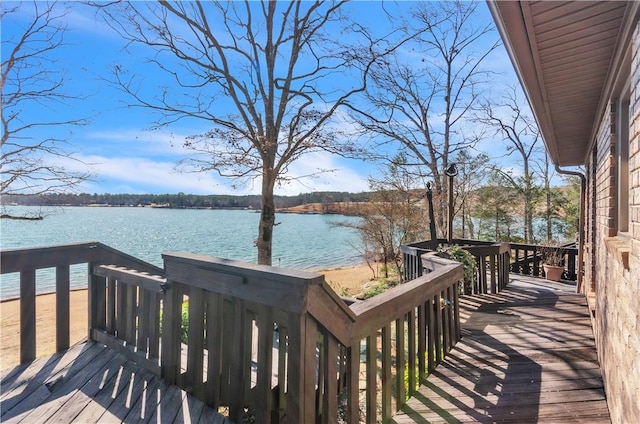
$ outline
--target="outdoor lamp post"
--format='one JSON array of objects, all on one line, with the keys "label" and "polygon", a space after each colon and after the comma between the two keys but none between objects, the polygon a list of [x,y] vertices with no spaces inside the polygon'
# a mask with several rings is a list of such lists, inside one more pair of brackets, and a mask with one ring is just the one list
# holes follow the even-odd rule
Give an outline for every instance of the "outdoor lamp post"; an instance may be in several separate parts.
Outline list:
[{"label": "outdoor lamp post", "polygon": [[427,184],[427,190],[426,197],[427,195],[429,217],[430,237],[430,243],[429,241],[430,250],[437,251],[438,245],[437,235],[436,231],[435,218],[433,206],[432,195],[431,183],[429,181]]},{"label": "outdoor lamp post", "polygon": [[449,184],[448,189],[449,193],[448,210],[448,239],[449,245],[452,241],[453,223],[453,189],[453,181],[454,177],[458,174],[458,171],[455,163],[451,163],[446,167],[445,173],[449,178]]}]

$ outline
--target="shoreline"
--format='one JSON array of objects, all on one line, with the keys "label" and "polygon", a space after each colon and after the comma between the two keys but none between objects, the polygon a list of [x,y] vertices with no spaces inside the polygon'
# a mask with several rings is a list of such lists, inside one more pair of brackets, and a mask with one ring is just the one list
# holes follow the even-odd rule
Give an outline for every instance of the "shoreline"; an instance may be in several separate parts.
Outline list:
[{"label": "shoreline", "polygon": [[[18,365],[20,354],[19,350],[20,338],[20,297],[0,300],[0,373],[4,374],[8,370]],[[49,355],[55,352],[55,303],[55,292],[36,294],[36,319],[37,357]],[[312,272],[325,275],[325,280],[339,296],[343,294],[352,295],[358,293],[364,284],[373,278],[373,273],[366,263],[358,265],[316,270],[310,270]],[[87,337],[88,318],[87,317],[88,303],[87,288],[76,288],[70,290],[70,345],[76,344]]]}]

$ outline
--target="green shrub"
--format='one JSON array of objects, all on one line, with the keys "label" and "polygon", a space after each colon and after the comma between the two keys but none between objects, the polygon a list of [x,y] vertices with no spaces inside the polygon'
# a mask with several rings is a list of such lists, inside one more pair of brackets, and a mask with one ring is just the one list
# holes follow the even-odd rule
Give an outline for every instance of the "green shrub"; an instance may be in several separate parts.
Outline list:
[{"label": "green shrub", "polygon": [[448,255],[451,259],[462,263],[463,267],[463,281],[461,285],[461,293],[468,294],[472,293],[472,289],[476,283],[477,279],[477,266],[475,258],[471,253],[458,246],[451,246],[444,248],[440,248],[439,251]]},{"label": "green shrub", "polygon": [[388,279],[381,278],[374,284],[368,287],[362,294],[357,297],[362,300],[371,298],[377,295],[382,293],[387,290],[394,287],[399,284],[399,279],[394,279],[386,278]]}]

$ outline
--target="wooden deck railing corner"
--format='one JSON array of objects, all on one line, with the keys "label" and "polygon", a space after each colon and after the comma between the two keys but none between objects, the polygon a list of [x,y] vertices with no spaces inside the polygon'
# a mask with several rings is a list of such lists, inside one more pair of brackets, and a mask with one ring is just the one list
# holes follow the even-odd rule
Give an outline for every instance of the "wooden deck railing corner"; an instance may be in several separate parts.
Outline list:
[{"label": "wooden deck railing corner", "polygon": [[[477,266],[475,279],[470,287],[470,294],[497,293],[505,288],[509,280],[510,247],[508,243],[460,239],[455,239],[450,242],[445,239],[438,239],[439,247],[445,248],[450,244],[460,247],[473,255]],[[426,253],[431,252],[429,242],[425,241],[401,246],[403,257],[404,279],[411,279],[421,276],[424,272],[424,265],[420,258]]]}]

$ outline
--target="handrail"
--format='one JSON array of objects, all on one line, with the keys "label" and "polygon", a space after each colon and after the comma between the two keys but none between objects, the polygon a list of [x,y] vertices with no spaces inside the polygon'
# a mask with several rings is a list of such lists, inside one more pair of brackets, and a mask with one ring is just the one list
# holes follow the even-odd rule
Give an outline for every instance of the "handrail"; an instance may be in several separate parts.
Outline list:
[{"label": "handrail", "polygon": [[52,268],[62,265],[72,265],[92,262],[115,263],[148,272],[160,274],[164,272],[163,269],[98,242],[90,241],[84,242],[49,246],[43,247],[4,249],[0,252],[0,274],[19,272],[34,269]]}]

